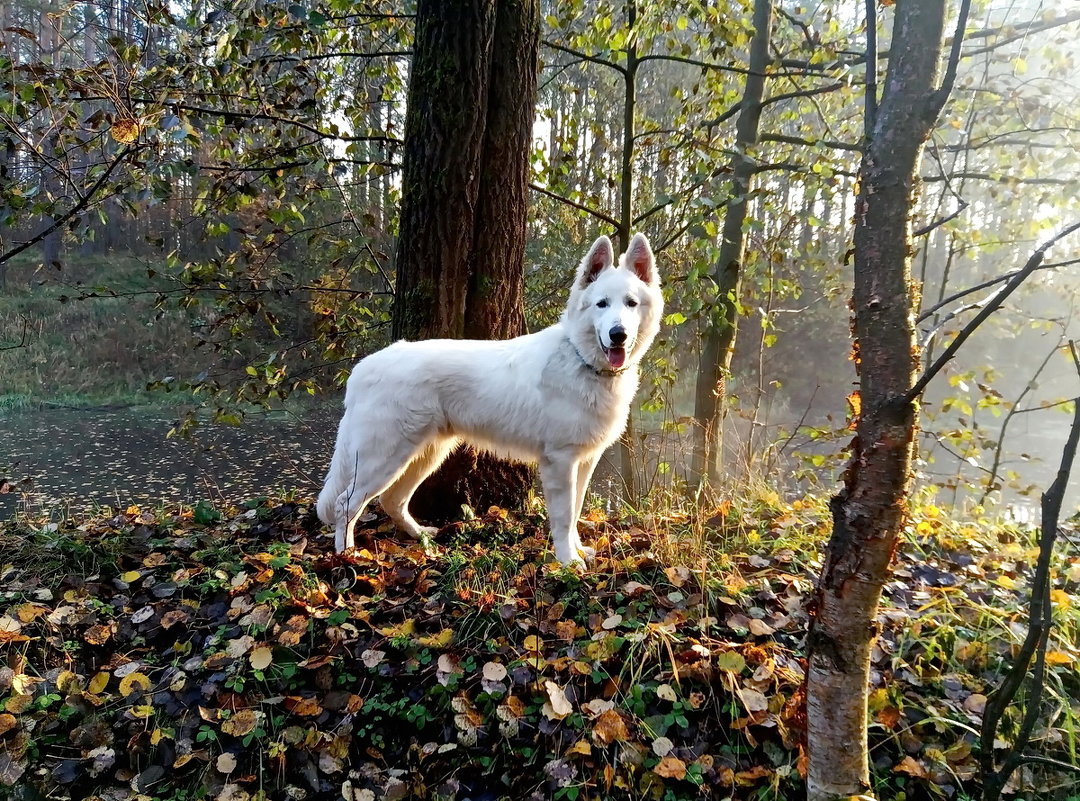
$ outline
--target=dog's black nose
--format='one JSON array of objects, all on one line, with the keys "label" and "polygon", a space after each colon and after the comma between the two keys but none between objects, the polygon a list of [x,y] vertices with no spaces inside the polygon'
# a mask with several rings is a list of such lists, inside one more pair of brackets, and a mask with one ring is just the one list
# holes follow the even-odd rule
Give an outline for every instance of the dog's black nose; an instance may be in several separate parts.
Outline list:
[{"label": "dog's black nose", "polygon": [[614,326],[609,331],[609,337],[613,346],[622,346],[626,341],[627,337],[625,329],[621,326]]}]

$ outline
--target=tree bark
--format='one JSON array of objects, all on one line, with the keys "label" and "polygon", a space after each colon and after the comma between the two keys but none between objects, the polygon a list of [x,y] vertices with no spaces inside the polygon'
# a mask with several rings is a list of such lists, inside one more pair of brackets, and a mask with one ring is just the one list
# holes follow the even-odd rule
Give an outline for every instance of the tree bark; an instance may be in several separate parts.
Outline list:
[{"label": "tree bark", "polygon": [[744,246],[743,226],[747,216],[748,197],[756,163],[747,151],[757,143],[772,23],[772,0],[755,0],[753,21],[754,27],[746,81],[736,128],[735,154],[732,160],[731,198],[725,210],[720,250],[713,276],[716,294],[715,304],[707,321],[695,391],[695,445],[691,463],[691,480],[696,486],[703,478],[714,485],[722,475],[722,425],[726,394],[726,379],[730,369],[737,330]]},{"label": "tree bark", "polygon": [[843,487],[831,502],[833,529],[817,590],[808,643],[810,653],[807,689],[809,768],[807,787],[810,801],[865,796],[870,790],[866,718],[871,644],[876,631],[876,609],[906,510],[916,418],[916,406],[905,397],[912,385],[917,362],[913,321],[914,301],[910,271],[911,215],[920,155],[948,92],[936,89],[942,44],[945,0],[899,0],[896,5],[891,55],[883,94],[870,128],[870,138],[861,164],[854,233],[854,332],[861,410]]},{"label": "tree bark", "polygon": [[[628,247],[632,233],[632,228],[636,95],[639,61],[633,32],[637,19],[637,0],[626,0],[627,27],[631,33],[626,49],[626,63],[623,75],[624,91],[623,116],[623,138],[620,169],[620,213],[616,241],[617,253],[624,253]],[[633,408],[628,417],[625,429],[616,446],[619,459],[619,468],[626,496],[632,500],[637,500],[639,485],[635,452],[635,424]]]},{"label": "tree bark", "polygon": [[470,281],[468,270],[480,182],[492,40],[495,20],[495,0],[421,0],[417,6],[414,52],[407,103],[402,178],[402,198],[396,261],[397,275],[392,329],[394,338],[421,339],[436,337],[462,338],[465,334],[466,297]]},{"label": "tree bark", "polygon": [[[417,8],[416,39],[406,121],[401,221],[397,257],[397,282],[393,324],[394,338],[421,339],[431,337],[501,339],[524,334],[523,294],[529,160],[536,95],[539,31],[539,0],[421,0]],[[462,503],[482,512],[493,505],[521,506],[532,484],[531,469],[461,447],[419,489],[411,505],[415,516],[439,523],[459,517]]]}]

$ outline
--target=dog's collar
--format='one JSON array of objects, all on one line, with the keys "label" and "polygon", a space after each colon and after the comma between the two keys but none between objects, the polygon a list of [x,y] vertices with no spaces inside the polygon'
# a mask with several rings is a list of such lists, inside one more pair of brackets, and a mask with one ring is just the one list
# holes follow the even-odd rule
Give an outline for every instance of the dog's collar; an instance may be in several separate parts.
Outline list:
[{"label": "dog's collar", "polygon": [[596,375],[606,377],[615,377],[620,375],[630,369],[631,365],[626,365],[618,369],[604,368],[598,368],[585,359],[576,346],[568,337],[567,341],[571,348],[585,367]]}]

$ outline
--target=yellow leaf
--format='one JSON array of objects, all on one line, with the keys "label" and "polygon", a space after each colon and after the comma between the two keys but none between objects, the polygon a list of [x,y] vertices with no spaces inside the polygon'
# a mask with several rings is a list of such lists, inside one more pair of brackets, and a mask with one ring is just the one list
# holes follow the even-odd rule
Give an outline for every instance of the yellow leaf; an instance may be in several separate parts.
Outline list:
[{"label": "yellow leaf", "polygon": [[590,745],[587,740],[582,739],[577,741],[573,746],[566,750],[565,754],[574,754],[591,755],[592,750]]},{"label": "yellow leaf", "polygon": [[255,731],[257,724],[257,717],[255,711],[251,709],[243,709],[236,712],[221,724],[222,731],[234,737],[243,737]]},{"label": "yellow leaf", "polygon": [[137,505],[130,505],[125,509],[125,514],[132,516],[138,515],[140,512],[140,507]]},{"label": "yellow leaf", "polygon": [[1059,589],[1052,589],[1050,594],[1053,604],[1061,608],[1066,609],[1070,607],[1072,603],[1071,596],[1066,591]]},{"label": "yellow leaf", "polygon": [[454,630],[447,628],[440,631],[437,635],[425,637],[418,637],[417,641],[421,646],[431,648],[446,648],[453,642]]},{"label": "yellow leaf", "polygon": [[528,635],[524,641],[524,647],[526,651],[536,653],[542,652],[543,648],[543,644],[540,638],[535,635]]},{"label": "yellow leaf", "polygon": [[140,133],[140,128],[138,123],[133,119],[128,118],[119,120],[112,125],[110,132],[115,141],[122,144],[131,144],[137,141]]},{"label": "yellow leaf", "polygon": [[136,692],[145,692],[149,690],[152,684],[150,678],[146,675],[140,672],[134,672],[122,678],[120,682],[120,692],[123,697],[127,697]]},{"label": "yellow leaf", "polygon": [[135,718],[144,719],[151,717],[155,711],[152,705],[137,705],[130,708],[130,712]]},{"label": "yellow leaf", "polygon": [[121,581],[130,584],[140,579],[142,574],[137,570],[131,570],[124,573],[120,576]]},{"label": "yellow leaf", "polygon": [[1065,665],[1070,664],[1077,660],[1071,655],[1061,651],[1048,651],[1045,657],[1046,663],[1052,666],[1057,665]]}]

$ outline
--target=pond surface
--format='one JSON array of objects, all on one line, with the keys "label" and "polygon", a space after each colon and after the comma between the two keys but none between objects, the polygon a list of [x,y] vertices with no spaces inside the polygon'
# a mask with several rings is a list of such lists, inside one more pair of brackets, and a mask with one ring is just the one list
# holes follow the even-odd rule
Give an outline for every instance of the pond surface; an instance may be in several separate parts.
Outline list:
[{"label": "pond surface", "polygon": [[74,512],[99,504],[123,508],[132,503],[195,502],[202,499],[233,503],[294,488],[310,494],[318,493],[332,451],[336,429],[336,410],[307,413],[302,417],[284,415],[249,415],[243,426],[201,425],[193,439],[165,438],[176,419],[169,412],[128,409],[78,409],[58,408],[10,413],[0,417],[0,478],[33,483],[0,496],[0,520],[12,518],[17,509],[53,508],[57,504],[66,505]]}]

